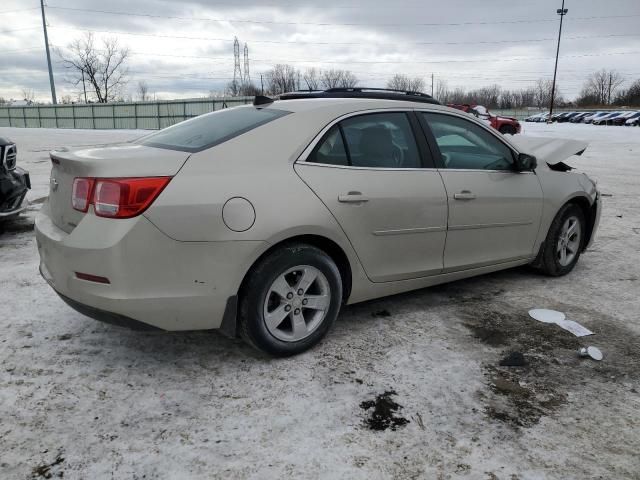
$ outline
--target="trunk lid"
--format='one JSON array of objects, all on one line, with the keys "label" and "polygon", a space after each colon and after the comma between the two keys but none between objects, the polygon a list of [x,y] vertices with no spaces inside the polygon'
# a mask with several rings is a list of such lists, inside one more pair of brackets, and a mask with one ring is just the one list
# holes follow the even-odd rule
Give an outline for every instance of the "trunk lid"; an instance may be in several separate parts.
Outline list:
[{"label": "trunk lid", "polygon": [[132,144],[121,144],[108,146],[85,148],[78,150],[61,149],[51,152],[52,168],[50,180],[49,202],[52,222],[59,228],[68,233],[76,227],[85,214],[74,209],[71,203],[73,182],[76,177],[122,178],[127,177],[173,176],[178,172],[190,154],[185,152]]}]

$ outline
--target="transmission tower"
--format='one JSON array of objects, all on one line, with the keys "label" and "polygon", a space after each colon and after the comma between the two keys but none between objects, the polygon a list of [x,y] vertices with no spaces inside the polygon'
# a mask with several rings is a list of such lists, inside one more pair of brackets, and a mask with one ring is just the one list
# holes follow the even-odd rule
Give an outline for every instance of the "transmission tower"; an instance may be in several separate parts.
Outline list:
[{"label": "transmission tower", "polygon": [[241,68],[240,63],[240,52],[239,43],[237,37],[234,37],[234,78],[233,80],[235,88],[239,88],[243,84],[243,80]]},{"label": "transmission tower", "polygon": [[249,69],[249,53],[248,46],[245,42],[244,49],[244,84],[248,85],[251,83]]}]

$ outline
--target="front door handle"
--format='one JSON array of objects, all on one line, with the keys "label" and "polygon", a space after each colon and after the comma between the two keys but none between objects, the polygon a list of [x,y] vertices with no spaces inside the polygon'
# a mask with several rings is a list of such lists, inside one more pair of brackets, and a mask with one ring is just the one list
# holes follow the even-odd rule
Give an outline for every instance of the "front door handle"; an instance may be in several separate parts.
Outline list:
[{"label": "front door handle", "polygon": [[352,191],[345,195],[338,195],[338,201],[342,203],[362,203],[370,200],[360,192]]},{"label": "front door handle", "polygon": [[464,190],[459,193],[454,194],[454,199],[459,200],[472,200],[476,199],[476,195],[471,192],[467,190]]}]

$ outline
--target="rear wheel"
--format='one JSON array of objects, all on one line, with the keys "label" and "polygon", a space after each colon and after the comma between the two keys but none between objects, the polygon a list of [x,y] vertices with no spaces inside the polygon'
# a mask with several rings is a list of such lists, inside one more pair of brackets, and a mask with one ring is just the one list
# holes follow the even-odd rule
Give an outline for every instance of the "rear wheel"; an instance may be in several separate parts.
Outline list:
[{"label": "rear wheel", "polygon": [[503,134],[507,134],[514,135],[517,133],[515,127],[511,125],[507,124],[501,126],[499,131]]},{"label": "rear wheel", "polygon": [[325,336],[337,317],[342,303],[342,283],[339,271],[332,259],[323,251],[313,246],[302,244],[293,244],[281,248],[272,252],[254,267],[242,291],[240,307],[240,328],[243,338],[256,348],[275,356],[287,356],[303,352],[316,344]]},{"label": "rear wheel", "polygon": [[581,208],[574,204],[566,204],[558,213],[552,223],[542,248],[533,265],[540,270],[548,275],[555,276],[565,275],[573,270],[582,252],[586,229],[585,217]]}]

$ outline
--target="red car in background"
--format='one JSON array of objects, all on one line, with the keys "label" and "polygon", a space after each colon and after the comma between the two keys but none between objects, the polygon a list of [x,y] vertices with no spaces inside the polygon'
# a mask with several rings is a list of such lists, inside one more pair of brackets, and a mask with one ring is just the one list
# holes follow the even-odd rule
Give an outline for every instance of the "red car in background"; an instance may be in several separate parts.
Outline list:
[{"label": "red car in background", "polygon": [[484,121],[492,127],[504,134],[509,134],[513,135],[521,132],[521,126],[517,119],[511,117],[495,116],[490,113],[487,108],[481,105],[465,104],[461,105],[455,104],[448,104],[449,107],[458,109],[475,116]]}]

